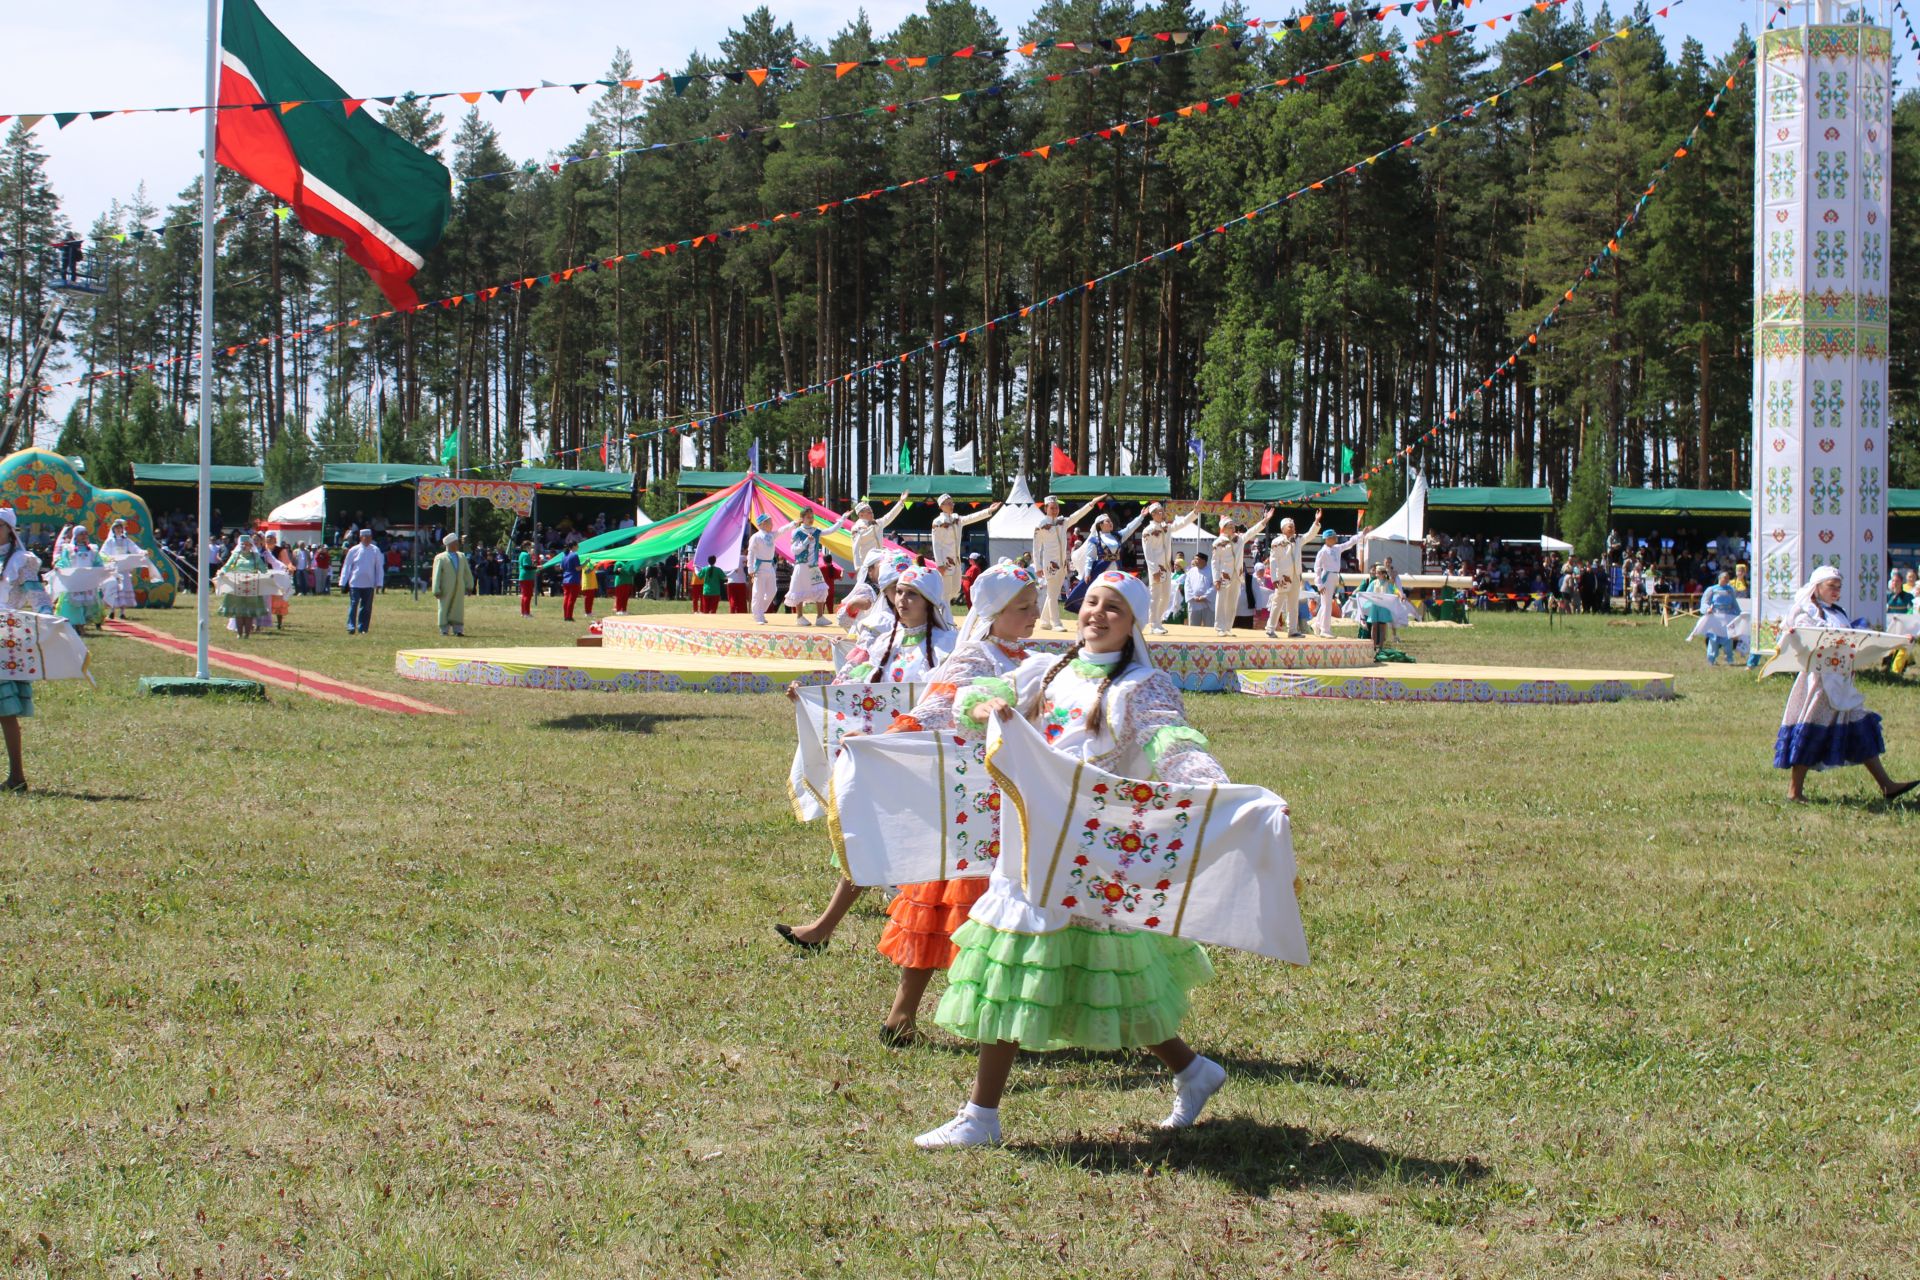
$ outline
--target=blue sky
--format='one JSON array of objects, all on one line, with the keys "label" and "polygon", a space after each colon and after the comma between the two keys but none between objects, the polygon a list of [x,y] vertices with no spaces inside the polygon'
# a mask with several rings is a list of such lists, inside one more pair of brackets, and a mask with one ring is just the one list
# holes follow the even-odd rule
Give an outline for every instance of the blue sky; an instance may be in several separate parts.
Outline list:
[{"label": "blue sky", "polygon": [[[589,79],[602,73],[616,47],[627,47],[642,73],[680,66],[691,51],[711,52],[748,4],[610,3],[605,0],[411,0],[385,5],[359,0],[326,3],[263,0],[263,7],[292,40],[353,93],[373,95],[415,90],[458,90]],[[193,0],[75,0],[11,6],[0,47],[0,113],[45,112],[194,103],[203,95],[204,8]],[[183,115],[79,121],[57,134],[49,120],[37,128],[53,181],[71,218],[82,227],[144,180],[153,202],[164,206],[197,173],[201,120]],[[569,93],[546,93],[525,104],[481,102],[511,154],[522,159],[562,147],[583,126],[587,102]],[[1685,35],[1700,38],[1713,56],[1729,48],[1743,22],[1753,26],[1760,6],[1747,0],[1680,0],[1660,27],[1674,49]],[[775,16],[820,39],[844,26],[851,10],[845,4],[771,2]],[[865,6],[876,30],[888,31],[917,6],[902,0],[877,0]],[[985,0],[1007,30],[1014,31],[1032,8],[1021,0]],[[1478,0],[1475,9],[1492,14],[1518,9],[1525,0]],[[1298,11],[1294,5],[1258,3],[1250,11],[1277,18]]]}]

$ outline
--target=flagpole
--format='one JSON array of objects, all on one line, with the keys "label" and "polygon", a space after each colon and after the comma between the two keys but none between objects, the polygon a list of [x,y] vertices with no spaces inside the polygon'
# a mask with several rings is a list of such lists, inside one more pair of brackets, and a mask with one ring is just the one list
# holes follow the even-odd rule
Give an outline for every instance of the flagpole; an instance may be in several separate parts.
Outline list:
[{"label": "flagpole", "polygon": [[209,551],[212,519],[210,495],[213,324],[215,283],[215,157],[217,145],[219,78],[219,0],[207,0],[206,111],[204,118],[200,306],[201,376],[199,394],[197,512],[198,525],[196,678],[203,681],[210,679],[209,654]]}]

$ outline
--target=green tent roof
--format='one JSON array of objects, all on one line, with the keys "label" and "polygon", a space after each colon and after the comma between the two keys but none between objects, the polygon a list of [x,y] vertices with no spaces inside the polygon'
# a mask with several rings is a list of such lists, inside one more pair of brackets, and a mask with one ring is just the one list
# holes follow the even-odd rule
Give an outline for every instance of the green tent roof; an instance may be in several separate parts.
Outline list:
[{"label": "green tent roof", "polygon": [[1258,480],[1245,483],[1243,490],[1245,501],[1297,507],[1360,508],[1367,504],[1368,498],[1365,487],[1355,484],[1342,485],[1326,496],[1316,498],[1310,503],[1306,500],[1330,487],[1324,482],[1296,480]]},{"label": "green tent roof", "polygon": [[1611,491],[1611,505],[1614,512],[1646,515],[1749,516],[1752,508],[1750,493],[1734,490],[1685,489],[1648,489],[1615,487]]},{"label": "green tent roof", "polygon": [[903,496],[932,500],[945,492],[959,501],[991,501],[993,497],[993,480],[989,477],[962,475],[918,475],[876,474],[869,477],[867,492],[869,497],[892,498]]},{"label": "green tent roof", "polygon": [[1086,500],[1106,494],[1120,500],[1167,499],[1171,497],[1171,482],[1166,476],[1139,475],[1135,476],[1052,476],[1047,491],[1064,500]]},{"label": "green tent roof", "polygon": [[1888,514],[1906,517],[1920,515],[1920,489],[1909,489],[1896,488],[1889,491]]},{"label": "green tent roof", "polygon": [[[746,472],[708,471],[683,469],[678,473],[677,488],[684,492],[716,492],[731,486],[745,477]],[[760,472],[762,478],[783,488],[804,492],[807,477],[803,474],[775,473]]]},{"label": "green tent roof", "polygon": [[[132,468],[134,486],[198,486],[199,465],[187,463],[133,463]],[[213,488],[259,490],[265,486],[262,468],[251,466],[211,466],[210,483]]]},{"label": "green tent roof", "polygon": [[543,490],[566,491],[625,496],[631,493],[633,473],[586,470],[554,469],[522,467],[513,469],[510,476],[511,481],[538,484]]},{"label": "green tent roof", "polygon": [[322,485],[327,488],[346,489],[375,489],[408,483],[420,477],[444,477],[449,474],[446,467],[403,464],[361,463],[328,463],[322,469]]},{"label": "green tent roof", "polygon": [[1430,488],[1428,499],[1428,509],[1528,512],[1549,512],[1553,506],[1551,492],[1543,487],[1520,487],[1488,486],[1484,487],[1470,487]]}]

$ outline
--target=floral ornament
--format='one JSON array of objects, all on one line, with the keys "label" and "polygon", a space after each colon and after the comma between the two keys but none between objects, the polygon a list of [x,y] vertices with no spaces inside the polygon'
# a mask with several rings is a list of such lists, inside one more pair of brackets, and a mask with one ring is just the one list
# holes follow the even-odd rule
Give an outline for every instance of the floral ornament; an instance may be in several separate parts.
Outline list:
[{"label": "floral ornament", "polygon": [[1860,386],[1860,425],[1863,430],[1879,429],[1883,423],[1883,405],[1881,384],[1876,380],[1866,380]]},{"label": "floral ornament", "polygon": [[1880,472],[1878,466],[1862,466],[1860,474],[1860,483],[1859,487],[1860,501],[1859,514],[1869,516],[1879,514],[1881,497]]},{"label": "floral ornament", "polygon": [[1847,234],[1844,230],[1830,231],[1816,231],[1814,257],[1816,278],[1843,280],[1847,273],[1848,252],[1846,240]]},{"label": "floral ornament", "polygon": [[1772,515],[1790,514],[1793,506],[1793,473],[1790,465],[1769,466],[1766,471],[1765,491],[1766,511]]},{"label": "floral ornament", "polygon": [[1794,198],[1797,176],[1797,160],[1793,150],[1779,150],[1770,153],[1767,173],[1768,199],[1775,201],[1786,201]]},{"label": "floral ornament", "polygon": [[1766,258],[1769,278],[1784,280],[1791,275],[1796,257],[1795,235],[1792,229],[1775,229],[1770,231]]},{"label": "floral ornament", "polygon": [[1817,153],[1815,173],[1815,194],[1817,199],[1843,201],[1847,198],[1847,154],[1843,151],[1828,151],[1822,150]]},{"label": "floral ornament", "polygon": [[955,734],[946,739],[959,757],[952,767],[957,779],[951,789],[949,841],[956,854],[954,865],[956,871],[965,871],[984,859],[989,863],[998,859],[1000,849],[1002,794],[997,787],[983,790],[969,784],[969,779],[985,773],[986,745],[984,738],[972,739]]},{"label": "floral ornament", "polygon": [[[1865,279],[1872,281],[1880,281],[1884,258],[1883,238],[1880,232],[1869,231],[1862,234],[1862,249],[1861,254],[1862,274]],[[1842,248],[1840,260],[1844,268],[1844,248]],[[1837,232],[1836,235],[1844,241],[1844,232]]]},{"label": "floral ornament", "polygon": [[1819,71],[1816,94],[1817,115],[1820,120],[1847,120],[1848,104],[1850,95],[1846,72]]}]

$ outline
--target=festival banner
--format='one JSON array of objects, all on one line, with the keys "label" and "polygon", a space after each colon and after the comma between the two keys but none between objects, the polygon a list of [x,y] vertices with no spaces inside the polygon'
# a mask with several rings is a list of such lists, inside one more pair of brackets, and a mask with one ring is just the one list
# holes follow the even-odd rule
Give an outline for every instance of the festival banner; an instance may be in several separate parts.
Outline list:
[{"label": "festival banner", "polygon": [[511,512],[522,518],[531,517],[537,485],[531,483],[436,477],[422,477],[417,480],[417,507],[422,509],[453,506],[460,499],[479,499],[489,501],[498,509]]}]

